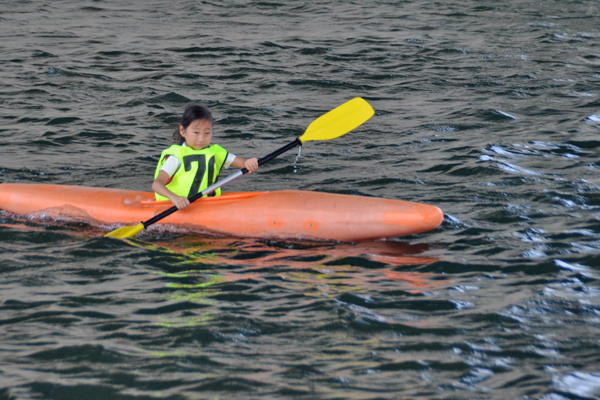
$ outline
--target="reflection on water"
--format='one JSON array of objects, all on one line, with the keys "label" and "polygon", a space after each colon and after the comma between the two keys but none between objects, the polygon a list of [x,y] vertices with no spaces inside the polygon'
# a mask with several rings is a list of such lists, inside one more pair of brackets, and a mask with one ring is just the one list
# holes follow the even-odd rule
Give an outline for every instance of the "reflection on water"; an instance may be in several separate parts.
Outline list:
[{"label": "reflection on water", "polygon": [[[415,245],[399,242],[375,242],[356,244],[320,244],[221,239],[201,239],[191,237],[179,237],[176,241],[148,243],[134,240],[128,241],[133,245],[156,251],[164,252],[170,256],[170,268],[177,269],[197,266],[201,266],[203,270],[191,269],[174,273],[164,272],[161,275],[188,281],[196,279],[208,281],[194,284],[168,284],[172,288],[202,288],[223,282],[258,279],[279,270],[276,274],[284,282],[291,281],[314,285],[316,287],[328,287],[335,291],[368,291],[370,281],[391,280],[407,283],[409,287],[429,289],[443,282],[435,281],[428,281],[428,273],[421,274],[409,271],[397,271],[393,267],[407,267],[427,264],[437,261],[437,258],[418,255],[429,250],[429,245]],[[244,273],[228,272],[227,268],[243,268]],[[224,270],[224,274],[215,274],[218,270]]]},{"label": "reflection on water", "polygon": [[[300,293],[305,297],[323,297],[335,299],[344,294],[369,297],[368,293],[380,290],[383,283],[396,282],[395,287],[413,294],[433,290],[437,287],[446,287],[452,283],[431,273],[421,273],[403,269],[435,262],[439,258],[421,255],[431,250],[429,244],[413,245],[401,242],[376,242],[356,244],[321,244],[204,238],[185,236],[163,242],[159,241],[149,242],[129,240],[130,244],[158,253],[153,257],[167,258],[168,271],[156,270],[149,272],[163,278],[169,291],[168,298],[169,302],[180,302],[191,301],[218,308],[215,298],[223,295],[222,287],[232,283],[245,284],[267,283],[279,290]],[[161,317],[160,323],[166,326],[189,326],[209,323],[215,311],[209,306],[201,317],[179,318],[172,320]],[[259,300],[250,296],[247,300]]]}]

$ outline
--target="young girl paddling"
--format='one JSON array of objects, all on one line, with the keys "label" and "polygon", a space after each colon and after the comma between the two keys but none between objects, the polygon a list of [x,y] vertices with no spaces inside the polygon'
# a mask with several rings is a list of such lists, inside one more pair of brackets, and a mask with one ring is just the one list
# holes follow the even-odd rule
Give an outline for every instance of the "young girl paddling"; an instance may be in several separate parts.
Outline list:
[{"label": "young girl paddling", "polygon": [[[227,152],[222,146],[211,144],[213,123],[212,113],[205,107],[193,104],[185,109],[180,125],[173,134],[174,145],[163,151],[157,166],[152,188],[156,195],[156,200],[170,200],[179,209],[186,209],[190,204],[188,197],[200,192],[217,181],[221,169],[231,166],[238,168],[247,168],[250,174],[258,168],[257,158],[245,159]],[[219,188],[209,196],[218,196],[222,193]]]}]

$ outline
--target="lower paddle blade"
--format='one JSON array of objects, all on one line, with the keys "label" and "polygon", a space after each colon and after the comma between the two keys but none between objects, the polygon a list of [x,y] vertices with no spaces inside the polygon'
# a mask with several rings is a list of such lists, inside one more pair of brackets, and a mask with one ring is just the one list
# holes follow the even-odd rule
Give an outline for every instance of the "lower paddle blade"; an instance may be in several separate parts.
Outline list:
[{"label": "lower paddle blade", "polygon": [[311,123],[304,134],[299,138],[303,143],[307,141],[316,140],[328,140],[336,138],[349,132],[364,123],[374,115],[374,110],[364,99],[357,97],[345,103],[320,117]]},{"label": "lower paddle blade", "polygon": [[128,226],[122,227],[111,232],[105,235],[104,237],[109,237],[121,239],[129,238],[133,238],[137,233],[145,229],[143,222],[135,226]]}]

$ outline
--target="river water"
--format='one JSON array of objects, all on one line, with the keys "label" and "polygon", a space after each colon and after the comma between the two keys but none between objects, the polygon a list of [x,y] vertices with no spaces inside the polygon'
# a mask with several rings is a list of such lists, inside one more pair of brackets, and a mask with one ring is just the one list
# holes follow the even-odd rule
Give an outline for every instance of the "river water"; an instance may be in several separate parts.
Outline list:
[{"label": "river water", "polygon": [[102,238],[102,231],[87,224],[0,217],[0,399],[400,399],[591,399],[600,397],[600,212],[598,151],[600,147],[600,20],[598,1],[491,1],[483,0],[327,1],[48,1],[4,1],[0,6],[0,182],[69,184],[149,191],[156,161],[187,103],[204,103],[215,113],[215,141],[237,155],[261,157],[297,138],[315,118],[358,95],[374,106],[376,116],[350,134],[329,142],[307,142],[296,165],[292,151],[228,186],[226,191],[296,189],[410,200],[439,206],[445,213],[444,223],[432,232],[380,242],[356,244],[271,242],[150,232],[131,242]]}]

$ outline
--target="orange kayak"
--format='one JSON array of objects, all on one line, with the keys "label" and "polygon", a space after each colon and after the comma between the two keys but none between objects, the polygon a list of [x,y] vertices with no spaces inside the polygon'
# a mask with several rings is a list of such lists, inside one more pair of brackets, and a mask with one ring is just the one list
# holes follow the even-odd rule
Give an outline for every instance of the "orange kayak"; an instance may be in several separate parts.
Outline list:
[{"label": "orange kayak", "polygon": [[[199,199],[184,210],[175,212],[150,228],[226,236],[294,240],[324,240],[350,242],[376,240],[430,231],[440,225],[444,215],[438,207],[424,204],[379,198],[304,191],[286,191],[230,193],[217,197]],[[82,221],[111,230],[118,226],[138,224],[171,207],[171,202],[156,202],[153,193],[117,189],[45,184],[14,184],[2,183],[0,187],[0,209],[32,218]]]}]

